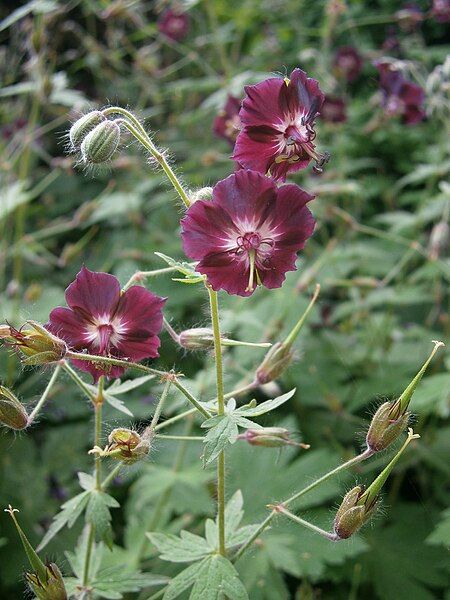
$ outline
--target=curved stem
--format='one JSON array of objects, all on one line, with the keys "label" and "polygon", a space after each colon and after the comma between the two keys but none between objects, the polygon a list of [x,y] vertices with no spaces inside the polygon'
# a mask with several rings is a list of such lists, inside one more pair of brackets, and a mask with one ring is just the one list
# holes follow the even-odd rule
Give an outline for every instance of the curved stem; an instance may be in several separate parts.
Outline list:
[{"label": "curved stem", "polygon": [[[223,382],[223,370],[221,340],[218,304],[217,293],[209,286],[207,286],[210,302],[212,324],[214,335],[215,362],[216,366],[216,380],[218,408],[218,415],[223,415],[225,412],[224,389]],[[219,547],[219,553],[224,556],[226,555],[225,535],[225,455],[223,449],[218,456],[218,474],[217,491],[218,513]]]},{"label": "curved stem", "polygon": [[123,119],[117,119],[117,122],[123,125],[141,144],[152,156],[157,161],[164,171],[167,177],[177,192],[186,207],[189,207],[191,203],[183,187],[167,161],[163,153],[160,152],[150,138],[143,127],[135,116],[130,112],[125,109],[118,107],[111,107],[102,112],[106,116],[112,114],[119,114],[123,116]]},{"label": "curved stem", "polygon": [[[342,464],[327,473],[283,502],[279,503],[281,505],[287,506],[307,493],[337,473],[346,469],[367,459],[375,453],[367,448],[365,451]],[[258,528],[241,547],[234,555],[233,560],[239,559],[242,555],[253,543],[259,536],[270,524],[274,518],[280,511],[277,509],[272,509],[271,513],[268,515]]]},{"label": "curved stem", "polygon": [[47,400],[51,390],[57,378],[61,368],[59,364],[55,369],[40,399],[28,417],[28,421],[27,426],[31,425]]}]

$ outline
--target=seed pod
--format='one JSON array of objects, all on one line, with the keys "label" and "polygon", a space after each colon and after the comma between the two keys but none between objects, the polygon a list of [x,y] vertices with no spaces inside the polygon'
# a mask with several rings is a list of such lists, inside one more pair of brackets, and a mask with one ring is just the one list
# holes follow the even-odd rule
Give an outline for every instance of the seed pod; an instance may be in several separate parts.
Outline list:
[{"label": "seed pod", "polygon": [[111,456],[128,464],[132,464],[144,458],[149,454],[150,446],[151,436],[143,434],[142,436],[135,431],[125,428],[117,428],[110,432],[108,439],[109,445],[102,455]]},{"label": "seed pod", "polygon": [[106,120],[106,117],[99,111],[92,111],[75,121],[69,131],[69,137],[72,150],[78,150],[86,136],[100,123]]},{"label": "seed pod", "polygon": [[367,447],[374,452],[378,452],[385,449],[397,439],[407,427],[410,414],[408,411],[401,413],[398,401],[394,402],[386,402],[381,405],[373,416],[366,438]]},{"label": "seed pod", "polygon": [[335,517],[333,529],[336,535],[339,539],[347,539],[361,527],[368,519],[375,505],[375,502],[368,506],[359,502],[364,491],[362,486],[356,486],[349,491],[344,497]]},{"label": "seed pod", "polygon": [[25,577],[30,587],[38,599],[39,600],[67,600],[67,594],[61,572],[55,563],[48,563],[46,567],[47,574],[46,578],[43,582],[36,573],[26,573]]},{"label": "seed pod", "polygon": [[25,325],[18,330],[13,327],[0,325],[0,339],[2,339],[20,353],[22,363],[29,365],[40,365],[53,363],[63,359],[67,352],[67,346],[65,342],[51,333],[40,324],[33,321],[28,321]]},{"label": "seed pod", "polygon": [[28,414],[25,408],[13,393],[7,388],[3,386],[0,386],[0,424],[1,424],[11,429],[20,430],[26,428],[28,421]]},{"label": "seed pod", "polygon": [[104,163],[110,160],[116,151],[120,142],[120,127],[115,121],[105,120],[99,124],[86,135],[81,145],[81,153],[83,160],[86,164],[99,164]]},{"label": "seed pod", "polygon": [[256,379],[259,384],[266,384],[280,377],[285,370],[289,367],[293,359],[294,353],[289,345],[282,342],[277,342],[269,350],[256,372]]}]

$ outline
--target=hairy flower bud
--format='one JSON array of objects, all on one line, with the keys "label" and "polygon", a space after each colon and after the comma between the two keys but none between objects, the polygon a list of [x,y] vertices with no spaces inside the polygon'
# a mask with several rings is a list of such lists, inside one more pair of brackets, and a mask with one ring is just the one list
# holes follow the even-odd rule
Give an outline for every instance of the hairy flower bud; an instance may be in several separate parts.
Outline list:
[{"label": "hairy flower bud", "polygon": [[41,365],[59,361],[67,354],[67,346],[65,342],[50,332],[39,323],[32,321],[27,321],[25,325],[18,330],[11,326],[0,326],[0,339],[2,339],[20,353],[22,363],[28,365]]},{"label": "hairy flower bud", "polygon": [[189,199],[191,203],[192,204],[198,200],[210,200],[212,199],[213,189],[212,187],[204,187],[192,192],[190,192],[189,197]]},{"label": "hairy flower bud", "polygon": [[179,344],[183,347],[190,350],[202,350],[214,348],[214,333],[212,329],[208,328],[193,328],[181,332],[179,336]]},{"label": "hairy flower bud", "polygon": [[0,386],[0,424],[15,430],[22,430],[28,425],[28,414],[21,402],[17,398],[9,389],[3,386]]},{"label": "hairy flower bud", "polygon": [[120,127],[115,121],[105,120],[99,124],[86,135],[81,145],[81,153],[83,161],[88,164],[99,164],[104,163],[110,160],[116,151],[120,142]]},{"label": "hairy flower bud", "polygon": [[368,505],[360,501],[365,489],[361,486],[356,486],[349,491],[344,497],[342,502],[335,516],[333,529],[336,536],[340,539],[347,539],[361,527],[369,518],[375,506],[376,501]]},{"label": "hairy flower bud", "polygon": [[72,150],[78,150],[86,136],[100,123],[106,120],[106,118],[101,111],[91,111],[74,122],[69,132],[69,138]]},{"label": "hairy flower bud", "polygon": [[294,353],[291,347],[282,342],[276,342],[269,350],[256,372],[256,379],[259,384],[266,384],[280,377],[284,371],[288,368],[292,361],[294,356]]},{"label": "hairy flower bud", "polygon": [[286,445],[301,447],[305,449],[309,449],[309,445],[298,443],[290,440],[290,433],[287,429],[279,427],[261,427],[263,428],[248,429],[244,433],[237,436],[237,439],[241,439],[246,441],[250,444],[256,446],[271,447],[269,448],[286,446]]},{"label": "hairy flower bud", "polygon": [[127,464],[132,464],[146,457],[150,450],[151,435],[145,434],[141,435],[135,431],[125,428],[117,428],[110,432],[108,439],[109,445],[103,455],[108,455],[118,459]]},{"label": "hairy flower bud", "polygon": [[42,580],[36,573],[26,573],[25,577],[30,587],[36,596],[38,600],[67,600],[68,596],[65,587],[62,575],[59,569],[55,563],[50,563],[46,565],[46,579]]},{"label": "hairy flower bud", "polygon": [[407,410],[402,414],[398,401],[393,402],[385,402],[379,407],[372,419],[366,438],[367,447],[374,452],[378,452],[385,449],[396,440],[407,427],[410,414]]}]

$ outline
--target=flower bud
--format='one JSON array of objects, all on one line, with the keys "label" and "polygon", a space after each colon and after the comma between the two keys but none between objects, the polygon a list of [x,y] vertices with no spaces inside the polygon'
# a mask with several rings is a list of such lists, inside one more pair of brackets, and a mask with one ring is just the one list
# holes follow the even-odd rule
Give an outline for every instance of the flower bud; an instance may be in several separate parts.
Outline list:
[{"label": "flower bud", "polygon": [[236,439],[241,439],[246,441],[250,444],[256,446],[271,447],[294,446],[301,447],[305,449],[309,449],[308,445],[295,442],[290,440],[290,433],[288,429],[277,427],[267,427],[263,428],[249,429],[242,434],[238,435]]},{"label": "flower bud", "polygon": [[0,386],[0,424],[15,430],[21,430],[27,427],[28,421],[28,414],[21,402],[17,398],[7,387]]},{"label": "flower bud", "polygon": [[69,132],[69,137],[72,150],[78,150],[86,136],[100,123],[106,120],[106,118],[102,112],[96,110],[88,113],[74,122]]},{"label": "flower bud", "polygon": [[23,364],[30,365],[40,365],[47,364],[61,360],[67,354],[67,346],[65,342],[51,333],[44,327],[38,323],[33,321],[29,321],[19,330],[10,326],[0,326],[0,339],[4,339],[6,343],[10,345],[21,354],[21,360]]},{"label": "flower bud", "polygon": [[214,348],[214,333],[212,329],[208,328],[193,328],[181,332],[179,336],[179,344],[183,347],[190,350],[197,350],[210,349]]},{"label": "flower bud", "polygon": [[115,121],[105,120],[99,124],[86,135],[81,145],[81,154],[84,162],[90,164],[99,164],[104,163],[111,159],[117,149],[120,142],[120,127]]},{"label": "flower bud", "polygon": [[34,593],[38,600],[67,600],[68,596],[65,587],[62,575],[59,569],[55,563],[50,563],[46,565],[46,578],[44,581],[40,579],[38,575],[34,573],[26,573],[25,577],[31,589]]},{"label": "flower bud", "polygon": [[335,535],[340,539],[347,539],[361,527],[369,518],[376,503],[375,501],[370,505],[366,506],[366,504],[360,502],[364,490],[362,486],[356,486],[345,495],[341,504],[336,514],[333,527]]},{"label": "flower bud", "polygon": [[385,449],[398,438],[407,427],[410,414],[408,411],[401,413],[398,401],[393,402],[385,402],[379,407],[372,419],[366,438],[367,447],[374,452],[378,452]]},{"label": "flower bud", "polygon": [[192,192],[190,192],[189,197],[189,199],[191,203],[192,204],[198,200],[211,200],[212,198],[213,188],[211,187],[204,187]]},{"label": "flower bud", "polygon": [[295,353],[292,351],[291,347],[282,342],[277,342],[270,348],[261,364],[257,369],[256,374],[256,379],[259,384],[266,384],[280,377],[284,371],[288,368],[292,361]]},{"label": "flower bud", "polygon": [[141,435],[135,431],[125,428],[115,428],[110,434],[108,438],[109,445],[103,455],[107,456],[111,456],[128,464],[132,464],[146,457],[150,450],[151,435],[145,434]]}]

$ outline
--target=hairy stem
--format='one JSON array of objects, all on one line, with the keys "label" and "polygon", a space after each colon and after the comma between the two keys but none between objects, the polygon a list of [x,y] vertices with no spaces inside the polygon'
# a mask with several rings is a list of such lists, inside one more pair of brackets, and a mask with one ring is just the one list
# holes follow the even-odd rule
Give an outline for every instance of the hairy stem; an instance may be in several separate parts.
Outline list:
[{"label": "hairy stem", "polygon": [[[333,469],[322,476],[309,485],[279,504],[280,505],[287,506],[312,490],[336,474],[371,457],[375,453],[367,448],[365,451]],[[256,530],[234,555],[234,560],[239,559],[243,554],[253,543],[259,536],[270,524],[274,518],[280,511],[276,509],[272,509],[271,513],[269,514]]]},{"label": "hairy stem", "polygon": [[27,426],[31,425],[37,416],[44,405],[58,376],[61,369],[60,365],[57,365],[40,399],[28,417],[28,421]]},{"label": "hairy stem", "polygon": [[158,150],[136,117],[127,110],[120,107],[111,107],[102,111],[105,116],[112,114],[119,114],[123,116],[123,119],[118,120],[141,144],[152,156],[160,165],[171,183],[186,207],[190,207],[190,201],[182,185],[167,161],[163,153]]},{"label": "hairy stem", "polygon": [[[222,354],[219,315],[217,292],[207,285],[209,296],[212,322],[212,326],[214,334],[214,342],[216,373],[217,398],[218,404],[218,415],[223,415],[225,412]],[[217,492],[218,514],[219,544],[219,551],[221,555],[226,556],[225,535],[225,455],[223,449],[218,456],[218,473]]]}]

